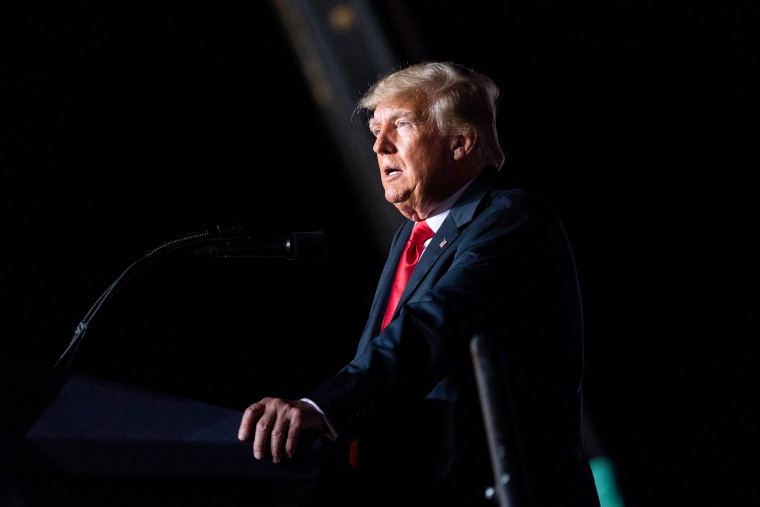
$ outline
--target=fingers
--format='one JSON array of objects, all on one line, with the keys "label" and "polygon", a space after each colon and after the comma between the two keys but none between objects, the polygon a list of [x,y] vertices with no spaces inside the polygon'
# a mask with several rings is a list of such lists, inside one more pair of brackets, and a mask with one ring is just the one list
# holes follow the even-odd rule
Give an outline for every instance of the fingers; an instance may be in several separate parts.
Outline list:
[{"label": "fingers", "polygon": [[301,431],[303,413],[301,409],[302,402],[273,398],[266,398],[248,407],[242,417],[238,435],[239,440],[244,441],[250,439],[253,435],[253,454],[256,459],[264,459],[267,446],[270,450],[273,462],[279,463],[284,455],[290,458],[294,454]]},{"label": "fingers", "polygon": [[290,425],[285,444],[285,451],[288,458],[290,458],[294,455],[299,437],[300,437],[300,431],[296,429],[293,425]]},{"label": "fingers", "polygon": [[[279,416],[273,420],[269,419],[264,416],[256,423],[256,428],[253,445],[253,454],[256,459],[263,459],[268,440],[273,462],[277,463],[281,461],[284,441],[288,439],[288,433],[290,424],[290,420],[286,417]],[[286,451],[289,457],[291,455]]]},{"label": "fingers", "polygon": [[251,429],[253,425],[263,412],[264,405],[260,402],[251,405],[246,409],[241,420],[241,422],[238,433],[238,439],[241,441],[247,441],[250,437]]}]

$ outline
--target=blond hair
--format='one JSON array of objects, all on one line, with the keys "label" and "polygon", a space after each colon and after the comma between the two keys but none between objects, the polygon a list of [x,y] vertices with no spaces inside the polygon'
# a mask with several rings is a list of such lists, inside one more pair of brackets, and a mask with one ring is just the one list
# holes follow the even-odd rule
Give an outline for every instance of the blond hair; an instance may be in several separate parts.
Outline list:
[{"label": "blond hair", "polygon": [[431,127],[436,127],[442,135],[457,135],[475,131],[480,139],[484,166],[495,166],[499,168],[503,165],[505,157],[499,142],[496,121],[499,88],[491,78],[461,65],[450,62],[425,62],[414,64],[387,74],[374,83],[358,102],[357,111],[365,111],[371,114],[381,102],[400,99],[412,99],[419,108],[417,112],[421,121],[427,122]]}]

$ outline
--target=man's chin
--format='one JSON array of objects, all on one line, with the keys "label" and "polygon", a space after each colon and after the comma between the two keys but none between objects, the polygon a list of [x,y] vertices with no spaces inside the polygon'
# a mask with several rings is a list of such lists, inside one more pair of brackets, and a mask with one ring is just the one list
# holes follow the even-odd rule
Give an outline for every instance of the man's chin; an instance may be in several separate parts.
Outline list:
[{"label": "man's chin", "polygon": [[417,221],[417,216],[415,210],[411,207],[405,202],[399,203],[392,203],[400,213],[408,219]]}]

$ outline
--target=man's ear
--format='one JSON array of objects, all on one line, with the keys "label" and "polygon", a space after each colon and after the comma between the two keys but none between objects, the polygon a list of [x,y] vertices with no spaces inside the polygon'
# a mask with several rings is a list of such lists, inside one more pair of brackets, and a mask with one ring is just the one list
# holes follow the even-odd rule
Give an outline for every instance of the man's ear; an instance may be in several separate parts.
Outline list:
[{"label": "man's ear", "polygon": [[467,155],[471,153],[474,148],[477,136],[475,132],[459,135],[452,137],[451,144],[454,160],[458,161],[463,159]]}]

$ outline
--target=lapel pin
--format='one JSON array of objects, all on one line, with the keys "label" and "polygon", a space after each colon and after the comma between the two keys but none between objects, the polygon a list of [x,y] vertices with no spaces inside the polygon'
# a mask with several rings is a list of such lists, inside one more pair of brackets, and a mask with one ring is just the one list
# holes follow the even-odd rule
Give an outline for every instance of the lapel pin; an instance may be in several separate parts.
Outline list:
[{"label": "lapel pin", "polygon": [[439,248],[442,249],[444,248],[447,243],[447,239],[443,239],[443,241],[439,244]]}]

